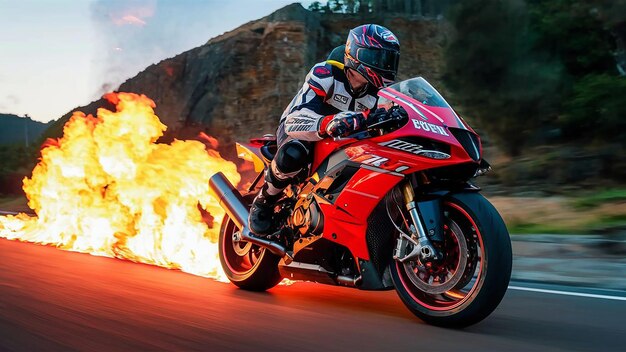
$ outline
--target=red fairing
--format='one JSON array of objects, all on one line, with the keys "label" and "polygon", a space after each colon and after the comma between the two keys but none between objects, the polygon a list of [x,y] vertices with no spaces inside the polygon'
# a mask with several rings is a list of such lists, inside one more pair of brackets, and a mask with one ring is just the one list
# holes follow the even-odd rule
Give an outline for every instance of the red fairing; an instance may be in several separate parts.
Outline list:
[{"label": "red fairing", "polygon": [[[449,128],[463,129],[475,133],[451,108],[425,105],[406,95],[387,87],[379,93],[382,98],[386,98],[403,107],[407,112],[409,117],[406,124],[393,132],[370,138],[358,140],[351,138],[333,140],[329,138],[316,143],[312,170],[316,171],[324,160],[336,152],[345,153],[349,160],[362,166],[350,180],[333,204],[320,204],[325,219],[323,237],[349,248],[356,257],[369,260],[366,238],[367,220],[374,209],[387,193],[408,175],[419,171],[458,164],[475,162],[453,135]],[[446,144],[450,147],[449,158],[436,159],[423,156],[411,152],[404,141],[412,137],[416,137]]]},{"label": "red fairing", "polygon": [[[356,162],[363,163],[377,156],[381,158],[382,162],[370,161],[380,168],[405,174],[410,174],[415,172],[432,168],[458,164],[468,162],[474,162],[467,153],[463,147],[453,136],[447,127],[433,122],[427,122],[420,118],[418,114],[407,110],[409,117],[408,124],[391,133],[369,139],[359,140],[349,138],[336,141],[328,138],[317,143],[316,142],[312,170],[317,170],[321,163],[337,150],[344,148],[350,159]],[[385,146],[385,143],[408,137],[420,137],[448,144],[450,148],[450,159],[433,159]],[[433,124],[439,128],[432,129]]]},{"label": "red fairing", "polygon": [[335,152],[337,150],[342,146],[354,143],[356,141],[353,139],[346,139],[335,141],[331,138],[327,138],[323,140],[318,142],[314,146],[313,161],[311,169],[312,173],[316,171],[319,167],[322,162],[329,157],[331,153]]},{"label": "red fairing", "polygon": [[[263,177],[277,145],[273,135],[251,140],[249,145],[237,144],[238,155],[245,160],[253,161],[256,172],[260,172],[243,197],[221,172],[213,176],[208,185],[228,215],[220,230],[220,262],[228,279],[240,288],[257,291],[266,290],[276,285],[284,278],[372,290],[395,289],[404,304],[418,317],[437,326],[460,328],[479,322],[494,310],[503,297],[509,284],[512,256],[509,236],[504,222],[492,205],[471,185],[471,179],[488,171],[488,163],[482,160],[480,138],[423,77],[416,77],[381,88],[375,108],[353,121],[352,135],[334,139],[327,135],[338,135],[335,122],[349,123],[334,115],[324,116],[318,125],[318,141],[313,144],[311,167],[297,172],[277,200],[267,206],[274,211],[269,236],[254,235],[256,210],[254,203],[249,207],[246,201],[265,189]],[[360,34],[360,26],[349,34],[352,41],[373,39]],[[313,76],[326,74],[329,66],[313,70]],[[396,40],[389,31],[375,40]],[[286,151],[285,167],[289,157],[301,158]],[[365,52],[366,57],[376,58],[374,52]],[[315,83],[310,88],[321,94]],[[281,153],[276,162],[283,162]],[[414,242],[419,233],[419,243]]]},{"label": "red fairing", "polygon": [[392,88],[385,88],[378,93],[380,97],[391,100],[395,103],[402,106],[409,114],[416,118],[419,117],[424,120],[443,126],[453,127],[467,129],[472,129],[449,107],[428,106],[408,96],[407,95]]},{"label": "red fairing", "polygon": [[[336,150],[348,144],[344,151],[350,160],[364,165],[351,179],[333,204],[320,204],[325,219],[323,237],[343,245],[350,249],[355,256],[369,261],[369,255],[366,241],[367,219],[377,205],[391,189],[404,179],[404,175],[431,168],[457,164],[461,161],[465,162],[470,157],[460,158],[452,158],[445,160],[435,160],[380,146],[377,141],[388,141],[394,139],[393,134],[360,141],[325,141],[318,143],[315,150],[316,156],[332,149]],[[316,165],[319,166],[320,159]]]},{"label": "red fairing", "polygon": [[320,204],[325,219],[323,237],[327,239],[338,243],[350,249],[354,256],[367,260],[370,259],[365,236],[367,228],[367,218],[382,199],[403,177],[396,174],[377,172],[362,168],[351,179],[333,204]]}]

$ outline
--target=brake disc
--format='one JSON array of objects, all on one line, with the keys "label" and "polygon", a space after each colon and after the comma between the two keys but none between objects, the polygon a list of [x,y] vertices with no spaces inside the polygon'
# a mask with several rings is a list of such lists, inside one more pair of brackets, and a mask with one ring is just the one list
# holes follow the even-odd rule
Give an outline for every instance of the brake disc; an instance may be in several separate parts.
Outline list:
[{"label": "brake disc", "polygon": [[[426,293],[431,294],[441,294],[450,290],[456,286],[462,278],[467,264],[468,251],[467,242],[459,226],[454,221],[450,221],[450,228],[449,233],[453,235],[456,240],[459,252],[458,262],[452,276],[448,278],[443,282],[439,281],[440,277],[435,280],[429,269],[423,264],[417,260],[413,261],[408,261],[403,264],[406,273],[410,280],[417,288]],[[427,281],[421,279],[419,273],[428,274]],[[450,256],[446,256],[447,261]]]}]

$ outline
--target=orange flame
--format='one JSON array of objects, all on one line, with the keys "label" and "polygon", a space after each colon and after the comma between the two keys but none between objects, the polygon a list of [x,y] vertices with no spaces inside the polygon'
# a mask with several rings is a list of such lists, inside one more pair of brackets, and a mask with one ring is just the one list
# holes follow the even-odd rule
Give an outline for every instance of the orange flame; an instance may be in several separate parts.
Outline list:
[{"label": "orange flame", "polygon": [[[216,150],[207,150],[201,142],[176,140],[171,145],[155,143],[166,128],[154,113],[155,103],[144,95],[120,93],[104,96],[116,105],[116,113],[99,108],[95,117],[76,111],[64,127],[64,136],[56,142],[48,143],[31,177],[24,180],[24,189],[29,200],[29,207],[36,211],[37,217],[22,215],[0,217],[0,237],[57,246],[63,249],[131,260],[171,268],[224,281],[217,251],[218,228],[224,213],[208,190],[208,180],[216,171],[222,171],[235,184],[241,180],[234,164],[221,158]],[[211,228],[203,221],[199,206],[210,212],[216,225]]]}]

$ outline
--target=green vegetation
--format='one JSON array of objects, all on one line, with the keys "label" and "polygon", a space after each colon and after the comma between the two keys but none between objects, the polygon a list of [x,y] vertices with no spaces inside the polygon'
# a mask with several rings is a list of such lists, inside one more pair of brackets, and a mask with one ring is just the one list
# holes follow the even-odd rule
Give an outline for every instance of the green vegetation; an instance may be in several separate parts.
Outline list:
[{"label": "green vegetation", "polygon": [[35,143],[40,136],[47,128],[50,125],[32,120],[28,115],[21,117],[16,115],[0,113],[0,146],[5,146],[14,144],[25,145],[29,145]]},{"label": "green vegetation", "polygon": [[611,189],[594,195],[590,193],[575,193],[568,196],[556,196],[544,197],[538,196],[528,197],[494,196],[488,198],[504,218],[510,233],[523,234],[543,233],[548,234],[576,234],[623,233],[626,229],[626,189]]},{"label": "green vegetation", "polygon": [[446,61],[446,81],[461,106],[461,110],[492,136],[505,151],[514,156],[521,154],[525,147],[534,145],[593,140],[601,144],[613,143],[626,145],[626,100],[623,95],[626,90],[626,78],[619,76],[618,66],[625,64],[614,54],[623,40],[618,29],[624,26],[624,16],[615,16],[615,12],[626,13],[626,2],[568,0],[467,0],[457,2],[448,16],[458,33],[447,49]]},{"label": "green vegetation", "polygon": [[[572,200],[572,206],[577,209],[587,209],[594,208],[609,202],[626,202],[626,189],[610,189],[601,191],[588,195],[579,197]],[[623,216],[626,217],[626,214]]]},{"label": "green vegetation", "polygon": [[309,8],[313,11],[324,13],[373,13],[385,17],[387,13],[417,14],[432,18],[443,13],[457,31],[447,47],[444,79],[455,106],[487,134],[503,151],[512,156],[521,155],[528,147],[569,143],[599,146],[614,144],[626,148],[626,77],[626,15],[626,1],[596,0],[431,0],[413,1],[391,0],[331,0],[313,2]]},{"label": "green vegetation", "polygon": [[570,139],[575,139],[582,136],[581,130],[585,132],[584,136],[588,137],[598,143],[604,143],[608,141],[620,142],[626,145],[626,78],[604,74],[591,74],[583,77],[574,84],[571,95],[564,104],[564,113],[559,122],[563,128],[564,136]]},{"label": "green vegetation", "polygon": [[613,215],[604,215],[580,224],[576,224],[533,222],[514,221],[506,224],[509,232],[515,234],[583,234],[608,233],[626,230],[626,214],[615,214]]},{"label": "green vegetation", "polygon": [[31,170],[33,169],[37,161],[37,157],[39,153],[39,144],[34,144],[27,148],[22,145],[8,145],[0,146],[0,194],[16,194],[21,193],[22,181],[23,177],[30,175]]},{"label": "green vegetation", "polygon": [[326,1],[315,1],[309,6],[309,10],[316,12],[327,13],[365,14],[370,13],[396,13],[435,16],[440,15],[448,5],[456,0],[421,0],[417,1],[395,0],[328,0]]},{"label": "green vegetation", "polygon": [[508,231],[512,234],[589,234],[590,232],[588,228],[575,227],[571,228],[569,227],[557,226],[549,224],[542,223],[524,222],[515,222],[507,224]]},{"label": "green vegetation", "polygon": [[591,223],[596,225],[596,229],[614,228],[615,227],[626,228],[626,214],[614,214],[612,215],[607,215],[600,218],[596,223]]},{"label": "green vegetation", "polygon": [[[315,1],[309,6],[309,10],[317,12],[328,13],[357,13],[360,8],[366,12],[369,12],[369,1],[349,0],[328,0],[323,4],[319,1]],[[368,6],[367,10],[364,9]]]},{"label": "green vegetation", "polygon": [[0,164],[0,175],[6,174],[13,171],[29,166],[31,161],[35,159],[34,154],[39,148],[27,148],[21,145],[10,145],[8,146],[0,146],[0,160],[3,160]]},{"label": "green vegetation", "polygon": [[27,116],[21,117],[9,114],[0,114],[0,194],[18,193],[21,192],[21,182],[22,178],[30,173],[36,162],[41,142],[40,138],[42,134],[50,124],[45,124],[40,122],[34,121]]}]

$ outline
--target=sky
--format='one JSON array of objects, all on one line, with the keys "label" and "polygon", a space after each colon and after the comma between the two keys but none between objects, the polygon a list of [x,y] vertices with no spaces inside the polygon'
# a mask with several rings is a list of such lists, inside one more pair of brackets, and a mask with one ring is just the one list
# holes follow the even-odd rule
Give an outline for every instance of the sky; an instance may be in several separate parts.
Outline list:
[{"label": "sky", "polygon": [[[22,116],[27,114],[35,120],[46,122],[60,117],[74,108],[93,101],[150,65],[206,43],[209,39],[247,22],[264,16],[298,0],[52,0],[0,0],[0,113],[9,113]],[[312,1],[303,1],[306,5]]]}]

